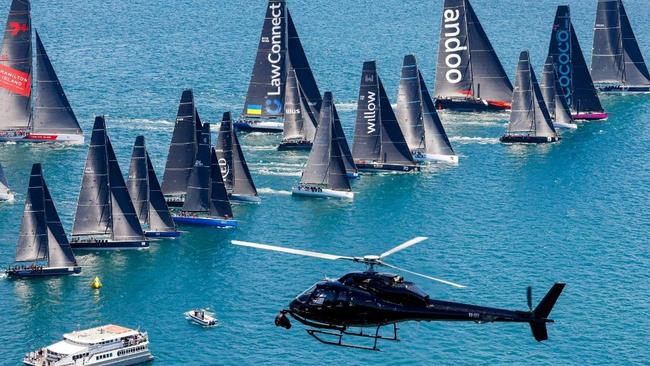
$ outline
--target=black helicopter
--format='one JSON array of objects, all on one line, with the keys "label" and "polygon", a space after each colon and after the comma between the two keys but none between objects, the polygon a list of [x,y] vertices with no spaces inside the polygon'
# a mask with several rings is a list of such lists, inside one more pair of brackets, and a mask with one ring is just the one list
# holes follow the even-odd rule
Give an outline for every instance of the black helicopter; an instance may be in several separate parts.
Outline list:
[{"label": "black helicopter", "polygon": [[[338,279],[321,281],[299,295],[289,304],[289,308],[281,310],[275,320],[275,325],[290,329],[291,323],[287,314],[303,324],[314,329],[307,329],[308,334],[324,344],[378,351],[377,340],[398,341],[397,323],[407,321],[472,321],[477,323],[500,322],[529,323],[534,338],[540,342],[548,339],[546,324],[554,322],[548,316],[565,286],[562,282],[554,284],[536,308],[532,309],[532,289],[528,287],[527,296],[529,311],[515,311],[442,301],[432,299],[412,282],[405,281],[400,275],[376,272],[374,267],[383,266],[459,288],[466,287],[452,282],[414,272],[387,263],[383,260],[390,255],[423,241],[428,238],[418,236],[382,254],[359,257],[341,256],[248,242],[233,240],[232,243],[236,245],[331,260],[345,260],[366,264],[366,271],[349,273]],[[372,346],[345,343],[344,336],[371,339]],[[380,334],[380,329],[385,326],[392,326],[392,334],[385,336]],[[374,328],[372,333],[364,333],[363,328]],[[359,332],[353,332],[349,328],[360,328]]]}]

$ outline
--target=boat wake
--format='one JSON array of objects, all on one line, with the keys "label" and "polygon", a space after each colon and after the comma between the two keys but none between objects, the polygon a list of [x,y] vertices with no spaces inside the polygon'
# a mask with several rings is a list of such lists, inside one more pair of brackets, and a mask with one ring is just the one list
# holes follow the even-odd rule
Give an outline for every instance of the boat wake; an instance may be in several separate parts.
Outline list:
[{"label": "boat wake", "polygon": [[273,145],[269,145],[251,146],[250,145],[243,148],[246,151],[275,151],[277,150],[277,146]]},{"label": "boat wake", "polygon": [[302,173],[301,171],[297,171],[293,169],[284,168],[276,167],[275,169],[271,169],[267,167],[263,167],[256,171],[256,173],[261,175],[276,176],[299,177],[303,174]]},{"label": "boat wake", "polygon": [[459,136],[451,136],[449,141],[457,142],[461,144],[479,144],[483,145],[498,144],[500,143],[498,138],[475,137]]},{"label": "boat wake", "polygon": [[260,188],[258,189],[258,193],[266,195],[290,195],[293,194],[289,191],[281,190],[276,190],[271,188],[263,187],[265,188]]}]

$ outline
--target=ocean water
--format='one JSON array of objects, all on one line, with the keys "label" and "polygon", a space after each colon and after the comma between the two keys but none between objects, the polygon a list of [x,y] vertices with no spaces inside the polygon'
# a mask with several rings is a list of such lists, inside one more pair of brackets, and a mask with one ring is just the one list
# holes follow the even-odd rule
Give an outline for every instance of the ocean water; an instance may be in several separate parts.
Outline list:
[{"label": "ocean water", "polygon": [[[277,365],[337,364],[356,365],[446,364],[465,365],[556,365],[645,364],[650,358],[647,342],[650,325],[650,253],[648,249],[650,188],[650,96],[603,97],[610,119],[581,125],[577,131],[563,133],[563,142],[549,146],[504,146],[498,143],[508,118],[507,114],[440,114],[461,161],[458,167],[432,166],[420,174],[365,176],[354,184],[355,202],[298,199],[288,195],[306,161],[306,154],[275,152],[279,136],[252,134],[240,137],[263,201],[261,205],[237,205],[234,210],[241,225],[237,230],[191,229],[180,239],[153,243],[149,251],[77,254],[83,269],[81,276],[31,281],[0,280],[0,365],[18,365],[24,353],[57,341],[65,331],[112,323],[148,330],[156,365]],[[123,169],[127,169],[133,140],[143,133],[160,178],[171,135],[181,89],[193,87],[202,119],[218,123],[223,111],[242,109],[266,2],[190,0],[131,1],[33,0],[33,18],[88,139],[94,115],[107,114],[109,131]],[[542,345],[534,341],[526,324],[401,323],[400,343],[383,342],[379,353],[324,346],[309,337],[296,322],[290,331],[274,327],[274,317],[292,298],[318,280],[364,269],[354,264],[324,261],[231,246],[231,239],[249,240],[345,255],[376,254],[419,234],[431,239],[391,257],[394,264],[465,284],[466,289],[454,289],[406,275],[434,298],[525,310],[525,287],[532,284],[536,303],[556,280],[568,283],[551,316],[557,321],[549,327],[550,340]],[[403,54],[416,53],[430,88],[433,83],[442,0],[318,1],[294,0],[289,5],[321,91],[332,90],[346,131],[350,139],[362,61],[376,58],[384,84],[394,101]],[[17,195],[16,204],[0,204],[0,266],[12,264],[31,163],[42,162],[50,189],[68,232],[71,227],[87,147],[0,144],[0,160]],[[473,0],[473,4],[507,71],[513,75],[519,51],[529,48],[534,65],[541,71],[557,1],[543,0],[533,2]],[[584,52],[589,56],[596,1],[570,0],[574,21]],[[650,56],[650,24],[644,18],[646,0],[625,0],[642,49]],[[222,324],[209,331],[189,324],[181,313],[195,307],[211,307]],[[98,292],[88,286],[94,276],[101,277],[104,287]],[[6,14],[10,1],[2,0],[0,14]]]}]

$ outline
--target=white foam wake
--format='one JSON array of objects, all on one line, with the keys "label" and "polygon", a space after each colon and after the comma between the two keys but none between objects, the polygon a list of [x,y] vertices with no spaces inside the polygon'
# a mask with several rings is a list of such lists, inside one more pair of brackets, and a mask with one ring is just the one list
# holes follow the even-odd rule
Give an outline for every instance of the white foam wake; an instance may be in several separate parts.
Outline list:
[{"label": "white foam wake", "polygon": [[480,144],[484,145],[493,144],[498,144],[500,143],[498,138],[475,137],[459,136],[451,136],[449,141],[456,142],[463,144]]},{"label": "white foam wake", "polygon": [[259,187],[258,192],[262,194],[275,195],[291,195],[291,193],[290,191],[280,190],[276,190],[271,188],[265,187],[264,188],[260,188]]}]

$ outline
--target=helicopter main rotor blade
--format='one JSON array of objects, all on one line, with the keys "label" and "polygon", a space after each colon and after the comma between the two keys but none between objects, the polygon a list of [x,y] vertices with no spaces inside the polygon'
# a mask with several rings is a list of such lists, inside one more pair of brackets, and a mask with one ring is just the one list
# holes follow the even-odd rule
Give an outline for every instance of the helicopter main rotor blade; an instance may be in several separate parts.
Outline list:
[{"label": "helicopter main rotor blade", "polygon": [[441,279],[426,275],[408,270],[386,263],[382,261],[380,264],[385,266],[391,268],[404,272],[424,278],[431,280],[448,285],[458,288],[464,288],[467,286],[461,285],[456,283]]},{"label": "helicopter main rotor blade", "polygon": [[313,257],[322,259],[333,260],[356,260],[352,257],[340,256],[316,252],[288,248],[270,245],[234,240],[230,242],[235,245],[254,248],[286,253],[305,256]]},{"label": "helicopter main rotor blade", "polygon": [[397,252],[419,243],[423,241],[429,239],[426,237],[416,237],[397,246],[383,253],[378,258],[382,259]]}]

